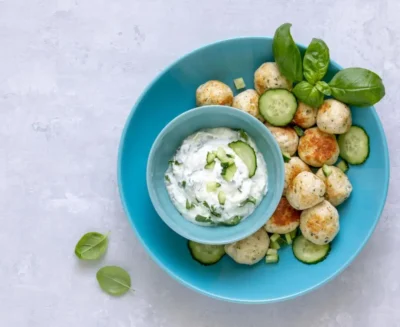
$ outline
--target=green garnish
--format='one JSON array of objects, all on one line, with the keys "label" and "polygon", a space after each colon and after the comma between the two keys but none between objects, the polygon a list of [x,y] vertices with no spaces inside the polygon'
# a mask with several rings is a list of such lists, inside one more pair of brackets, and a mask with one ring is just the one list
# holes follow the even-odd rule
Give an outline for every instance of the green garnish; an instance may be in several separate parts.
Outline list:
[{"label": "green garnish", "polygon": [[248,198],[240,204],[240,207],[242,207],[246,205],[247,203],[251,203],[255,205],[256,205],[257,200],[253,197],[251,196]]},{"label": "green garnish", "polygon": [[96,260],[103,256],[108,246],[108,234],[102,234],[95,232],[89,232],[82,236],[82,237],[78,242],[75,248],[75,253],[78,258],[82,260]]},{"label": "green garnish", "polygon": [[201,215],[197,215],[195,218],[196,221],[204,223],[210,223],[212,224],[213,222],[210,217],[206,217]]},{"label": "green garnish", "polygon": [[168,175],[165,175],[165,180],[168,182],[170,182],[170,179]]},{"label": "green garnish", "polygon": [[131,279],[128,273],[123,269],[117,266],[107,266],[102,268],[97,272],[96,277],[99,284],[102,290],[109,294],[114,296],[118,296],[122,295],[131,290]]},{"label": "green garnish", "polygon": [[243,89],[247,86],[246,85],[244,81],[243,78],[239,77],[241,78],[234,79],[234,83],[237,90]]},{"label": "green garnish", "polygon": [[190,201],[188,200],[186,200],[186,209],[189,210],[193,209],[195,206],[195,204],[194,203],[190,203]]},{"label": "green garnish", "polygon": [[240,129],[239,132],[240,137],[246,141],[248,141],[248,136],[246,132],[242,129]]}]

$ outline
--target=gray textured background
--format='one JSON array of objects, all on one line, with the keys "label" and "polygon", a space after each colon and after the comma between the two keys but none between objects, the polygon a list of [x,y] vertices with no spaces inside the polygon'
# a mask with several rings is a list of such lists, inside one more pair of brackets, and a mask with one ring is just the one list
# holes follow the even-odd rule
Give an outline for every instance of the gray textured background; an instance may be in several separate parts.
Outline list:
[{"label": "gray textured background", "polygon": [[[399,123],[400,27],[400,2],[396,0],[291,0],[190,1],[180,0],[0,0],[0,243],[2,251],[0,262],[0,325],[6,327],[67,327],[74,326],[149,327],[300,326],[400,326],[400,265],[399,261],[400,235],[399,167],[400,161]],[[248,35],[271,35],[283,21],[293,22],[295,40],[307,44],[313,36],[323,38],[331,48],[331,57],[344,66],[360,66],[374,70],[382,76],[387,87],[387,95],[377,108],[387,134],[391,157],[391,185],[385,210],[377,228],[366,248],[348,269],[332,282],[312,293],[292,301],[270,305],[248,306],[220,302],[197,294],[174,281],[152,262],[136,239],[121,209],[116,182],[116,158],[120,133],[132,106],[146,85],[166,66],[183,54],[206,43],[230,37]],[[95,278],[96,269],[105,263],[122,265],[131,273],[136,294],[112,299],[99,290]],[[78,262],[73,254],[74,243],[88,230],[112,231],[109,251],[103,262],[91,265]]]}]

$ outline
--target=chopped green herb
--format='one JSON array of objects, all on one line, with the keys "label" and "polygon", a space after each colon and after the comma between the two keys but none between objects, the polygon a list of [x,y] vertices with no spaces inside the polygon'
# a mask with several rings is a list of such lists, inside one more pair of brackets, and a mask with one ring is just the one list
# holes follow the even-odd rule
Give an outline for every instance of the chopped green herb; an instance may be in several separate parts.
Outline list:
[{"label": "chopped green herb", "polygon": [[201,215],[197,215],[195,218],[195,219],[197,222],[208,223],[213,223],[211,219],[208,217],[203,216]]},{"label": "chopped green herb", "polygon": [[190,203],[190,201],[188,200],[186,200],[186,209],[189,210],[193,209],[195,206],[195,204],[194,203]]},{"label": "chopped green herb", "polygon": [[181,163],[179,163],[179,162],[175,160],[174,163],[176,165],[181,165]]},{"label": "chopped green herb", "polygon": [[241,216],[234,216],[234,217],[224,222],[221,222],[220,225],[226,226],[230,227],[228,226],[234,226],[238,224],[239,224],[243,217]]},{"label": "chopped green herb", "polygon": [[240,204],[240,208],[241,207],[245,206],[248,203],[252,203],[252,204],[256,205],[256,199],[253,197],[251,196],[248,198]]},{"label": "chopped green herb", "polygon": [[182,182],[181,184],[184,189],[186,186],[186,181],[185,180],[183,181]]},{"label": "chopped green herb", "polygon": [[295,126],[293,127],[298,136],[300,137],[304,135],[304,133],[303,129],[298,126]]},{"label": "chopped green herb", "polygon": [[208,208],[210,209],[210,208],[209,204],[205,201],[203,201],[203,205]]},{"label": "chopped green herb", "polygon": [[168,175],[165,175],[165,180],[168,182],[170,182],[170,179]]},{"label": "chopped green herb", "polygon": [[217,212],[215,207],[213,206],[211,206],[210,212],[213,216],[217,217],[221,217],[221,214]]},{"label": "chopped green herb", "polygon": [[242,129],[240,129],[239,132],[240,137],[246,141],[248,141],[248,136],[246,132]]}]

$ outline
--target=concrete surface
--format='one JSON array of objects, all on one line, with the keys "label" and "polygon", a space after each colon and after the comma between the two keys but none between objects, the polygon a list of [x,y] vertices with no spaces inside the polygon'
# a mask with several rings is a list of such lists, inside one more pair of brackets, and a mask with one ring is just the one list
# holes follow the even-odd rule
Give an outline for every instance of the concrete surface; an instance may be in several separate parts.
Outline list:
[{"label": "concrete surface", "polygon": [[[0,325],[6,327],[68,327],[72,326],[99,327],[175,327],[328,326],[400,326],[400,264],[398,252],[400,247],[400,188],[399,98],[400,52],[400,2],[396,0],[291,0],[190,1],[186,0],[0,0],[0,243],[2,251],[0,262]],[[362,253],[346,271],[329,284],[306,296],[287,302],[270,305],[248,306],[219,302],[197,294],[174,281],[152,262],[136,239],[121,209],[116,182],[116,157],[120,133],[131,107],[145,87],[161,69],[186,52],[212,41],[243,35],[271,35],[284,20],[294,23],[294,39],[306,45],[313,36],[323,38],[330,47],[332,57],[345,67],[356,65],[372,69],[382,76],[387,87],[387,95],[377,108],[387,134],[391,156],[391,185],[386,207],[376,231]],[[136,294],[112,299],[99,290],[95,277],[95,269],[106,263],[123,265],[131,274]],[[106,260],[95,264],[79,263],[72,253],[76,242],[88,230],[113,231]]]}]

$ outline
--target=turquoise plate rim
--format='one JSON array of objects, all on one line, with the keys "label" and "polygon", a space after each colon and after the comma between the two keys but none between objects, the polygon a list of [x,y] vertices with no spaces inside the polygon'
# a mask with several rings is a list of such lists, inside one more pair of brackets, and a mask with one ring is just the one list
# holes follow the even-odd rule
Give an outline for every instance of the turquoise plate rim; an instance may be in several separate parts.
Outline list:
[{"label": "turquoise plate rim", "polygon": [[[386,202],[390,177],[390,163],[388,147],[386,135],[379,117],[374,109],[373,115],[378,125],[378,129],[383,137],[384,152],[385,180],[385,186],[384,201],[380,204],[378,217],[375,220],[368,233],[361,243],[359,247],[349,259],[345,262],[336,271],[320,282],[304,290],[289,295],[271,299],[259,300],[245,300],[229,297],[224,297],[214,293],[205,291],[185,281],[168,268],[155,256],[139,234],[128,210],[125,197],[122,186],[121,165],[124,142],[128,128],[135,115],[137,107],[150,88],[158,81],[160,77],[175,65],[192,54],[213,46],[241,39],[273,40],[271,37],[259,36],[241,36],[217,41],[200,47],[178,58],[161,71],[144,89],[134,105],[126,121],[120,138],[117,162],[117,168],[118,188],[123,208],[131,226],[140,242],[153,260],[174,279],[189,288],[207,296],[217,299],[235,303],[250,304],[261,304],[279,302],[295,298],[315,290],[328,282],[344,271],[363,249],[374,231],[381,216]],[[338,69],[344,68],[331,59],[330,63]],[[302,43],[295,42],[299,47],[306,48]],[[376,107],[372,106],[373,109]]]}]

